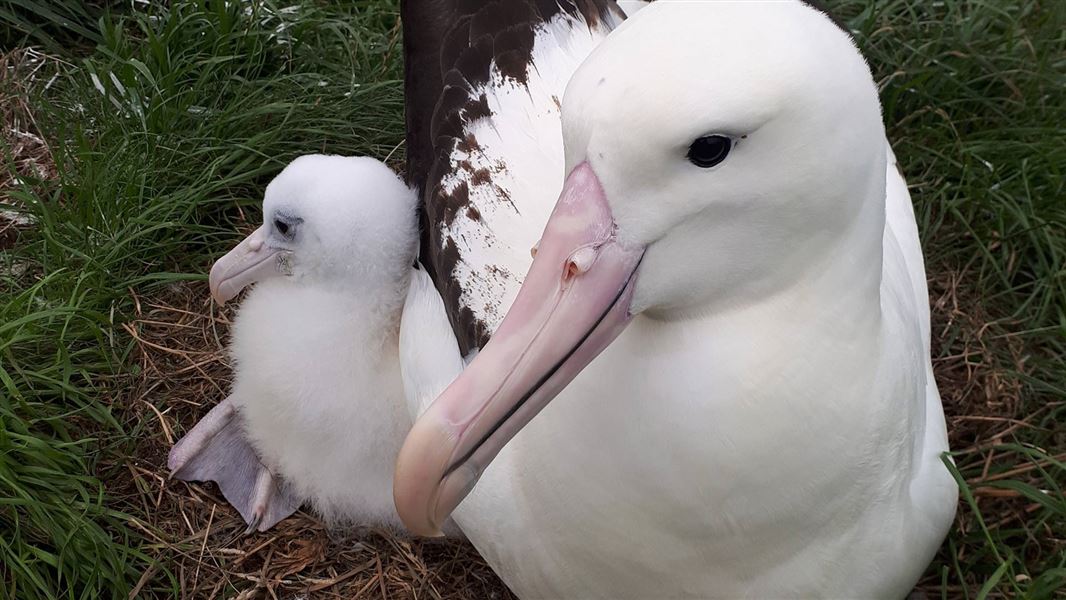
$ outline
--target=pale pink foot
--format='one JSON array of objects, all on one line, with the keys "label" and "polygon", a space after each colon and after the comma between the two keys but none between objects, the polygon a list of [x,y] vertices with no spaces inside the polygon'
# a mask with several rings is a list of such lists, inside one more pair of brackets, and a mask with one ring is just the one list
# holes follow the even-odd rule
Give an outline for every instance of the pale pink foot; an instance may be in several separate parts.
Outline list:
[{"label": "pale pink foot", "polygon": [[267,530],[299,509],[300,501],[277,485],[272,474],[260,461],[254,449],[244,437],[240,418],[231,396],[209,411],[188,434],[176,443],[167,458],[172,477],[185,481],[213,481],[218,485],[223,495],[238,511],[248,525],[247,532]]}]

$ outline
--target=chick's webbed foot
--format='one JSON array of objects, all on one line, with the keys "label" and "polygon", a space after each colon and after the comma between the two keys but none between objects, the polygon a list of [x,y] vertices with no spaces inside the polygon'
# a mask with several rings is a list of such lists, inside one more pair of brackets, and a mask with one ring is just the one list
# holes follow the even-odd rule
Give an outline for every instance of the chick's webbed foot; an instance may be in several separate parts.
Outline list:
[{"label": "chick's webbed foot", "polygon": [[170,451],[168,465],[172,477],[185,481],[213,481],[218,485],[223,495],[238,511],[248,525],[247,531],[265,531],[297,510],[300,504],[299,500],[277,485],[272,474],[260,461],[254,449],[244,437],[239,416],[231,396],[220,403],[205,415]]}]

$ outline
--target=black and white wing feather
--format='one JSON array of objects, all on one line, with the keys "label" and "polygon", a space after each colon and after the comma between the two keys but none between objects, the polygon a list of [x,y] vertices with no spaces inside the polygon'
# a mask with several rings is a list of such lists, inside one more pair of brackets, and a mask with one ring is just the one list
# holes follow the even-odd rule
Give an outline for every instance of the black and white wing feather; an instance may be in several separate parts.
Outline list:
[{"label": "black and white wing feather", "polygon": [[559,109],[565,86],[580,63],[625,16],[612,0],[407,0],[403,5],[408,157],[408,180],[423,196],[421,258],[443,299],[447,314],[463,355],[484,345],[510,306],[531,263],[530,248],[536,243],[559,194],[565,174]]}]

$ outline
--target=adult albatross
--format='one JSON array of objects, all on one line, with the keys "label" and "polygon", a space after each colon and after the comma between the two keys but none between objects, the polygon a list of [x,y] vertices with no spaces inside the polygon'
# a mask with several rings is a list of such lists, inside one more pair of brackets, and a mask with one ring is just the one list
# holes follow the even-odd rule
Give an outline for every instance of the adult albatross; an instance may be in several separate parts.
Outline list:
[{"label": "adult albatross", "polygon": [[[606,35],[617,14],[595,2],[495,4],[465,16],[445,34],[438,78],[427,74],[433,30],[417,28],[449,21],[431,10],[449,3],[411,3],[405,6],[411,180],[425,193],[423,256],[441,296],[424,284],[408,296],[401,333],[401,362],[414,410],[422,412],[397,461],[395,496],[400,517],[417,533],[434,533],[450,513],[510,587],[522,598],[904,597],[940,545],[953,517],[957,490],[940,457],[948,448],[942,408],[931,370],[929,317],[922,257],[909,196],[886,139],[872,75],[850,38],[823,13],[802,2],[656,2]],[[460,356],[481,349],[457,378]],[[437,89],[432,122],[423,97]],[[551,110],[560,84],[567,85],[559,110]]]}]

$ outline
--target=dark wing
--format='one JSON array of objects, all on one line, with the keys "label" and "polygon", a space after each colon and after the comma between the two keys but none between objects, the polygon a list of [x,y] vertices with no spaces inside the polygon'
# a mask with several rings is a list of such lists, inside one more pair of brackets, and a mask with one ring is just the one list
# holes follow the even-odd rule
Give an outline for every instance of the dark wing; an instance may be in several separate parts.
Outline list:
[{"label": "dark wing", "polygon": [[408,182],[421,193],[421,260],[442,296],[463,354],[483,346],[509,306],[530,263],[529,248],[537,241],[559,192],[564,177],[559,105],[567,81],[587,55],[625,17],[612,0],[405,0],[401,5],[404,33]]}]

